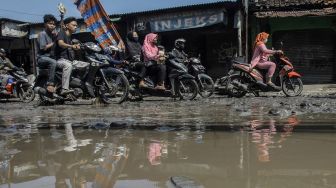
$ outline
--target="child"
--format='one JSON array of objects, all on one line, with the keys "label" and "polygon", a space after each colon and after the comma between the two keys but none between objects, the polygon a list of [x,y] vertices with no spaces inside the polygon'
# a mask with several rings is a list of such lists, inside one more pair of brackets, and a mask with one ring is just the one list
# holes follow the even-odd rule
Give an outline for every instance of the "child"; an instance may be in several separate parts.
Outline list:
[{"label": "child", "polygon": [[165,50],[166,49],[162,46],[158,46],[159,51],[158,52],[159,57],[157,63],[160,64],[164,64],[166,59]]}]

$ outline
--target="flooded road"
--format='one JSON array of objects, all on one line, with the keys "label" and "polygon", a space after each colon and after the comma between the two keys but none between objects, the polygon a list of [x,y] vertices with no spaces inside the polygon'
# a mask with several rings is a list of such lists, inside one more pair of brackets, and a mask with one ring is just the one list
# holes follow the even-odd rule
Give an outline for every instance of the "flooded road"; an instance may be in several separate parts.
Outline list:
[{"label": "flooded road", "polygon": [[240,99],[230,98],[214,98],[208,99],[200,99],[193,101],[186,101],[174,100],[163,98],[157,98],[147,99],[141,102],[127,102],[120,105],[91,105],[87,103],[62,105],[56,106],[38,106],[35,104],[26,104],[15,102],[5,103],[1,103],[0,126],[8,126],[20,124],[27,125],[49,126],[51,124],[59,124],[70,123],[85,126],[92,124],[92,122],[103,122],[120,124],[132,126],[156,126],[160,125],[183,126],[201,126],[205,125],[222,126],[228,126],[245,125],[254,120],[265,121],[274,120],[281,123],[286,123],[288,117],[295,115],[302,124],[333,124],[336,120],[336,98],[295,97],[291,98],[281,97],[248,97]]},{"label": "flooded road", "polygon": [[241,99],[215,98],[193,101],[179,101],[160,99],[151,99],[140,102],[127,102],[121,105],[92,105],[85,103],[71,104],[56,106],[40,106],[15,102],[0,103],[0,188],[42,187],[71,188],[93,187],[98,188],[112,187],[117,188],[217,188],[229,187],[240,188],[295,188],[299,187],[318,188],[336,188],[336,115],[336,99],[328,97],[299,97],[295,98],[273,97],[248,97]]},{"label": "flooded road", "polygon": [[193,131],[187,128],[172,130],[164,127],[148,130],[123,129],[119,130],[74,128],[69,124],[65,124],[63,129],[36,129],[32,128],[14,129],[2,129],[0,136],[0,188],[33,187],[73,187],[156,188],[175,188],[172,177],[185,187],[200,187],[221,188],[225,187],[246,188],[278,188],[317,187],[322,188],[336,187],[336,138],[334,133],[295,132],[295,126],[278,129],[272,125],[260,124],[255,122],[250,125],[250,131],[217,131],[201,129]]}]

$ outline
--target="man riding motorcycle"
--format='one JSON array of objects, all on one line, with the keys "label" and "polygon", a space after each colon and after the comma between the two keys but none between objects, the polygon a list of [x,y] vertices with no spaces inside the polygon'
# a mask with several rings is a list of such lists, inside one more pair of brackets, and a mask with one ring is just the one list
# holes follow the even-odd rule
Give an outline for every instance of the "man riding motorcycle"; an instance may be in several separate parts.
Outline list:
[{"label": "man riding motorcycle", "polygon": [[184,51],[186,40],[182,38],[180,38],[175,40],[175,45],[172,51],[171,50],[171,55],[173,59],[179,63],[186,64],[189,60],[188,61],[188,56]]},{"label": "man riding motorcycle", "polygon": [[21,69],[17,67],[11,62],[9,58],[6,57],[6,51],[2,48],[0,48],[0,87],[0,92],[2,92],[6,93],[6,85],[9,84],[10,79],[14,79],[13,78],[12,76],[7,74],[6,68],[16,71],[22,70]]},{"label": "man riding motorcycle", "polygon": [[[57,60],[57,67],[63,69],[62,82],[62,89],[60,93],[60,95],[66,95],[73,92],[73,91],[69,89],[69,85],[71,73],[73,68],[72,67],[75,62],[77,67],[86,67],[89,65],[86,62],[74,61],[74,50],[80,50],[80,45],[78,44],[73,44],[71,39],[71,35],[76,32],[77,27],[77,23],[76,18],[72,17],[71,17],[64,19],[65,29],[66,30],[62,30],[58,35],[56,41],[56,47],[55,52]],[[88,86],[90,95],[94,96],[93,90],[92,86]]]},{"label": "man riding motorcycle", "polygon": [[43,17],[44,21],[45,29],[41,32],[39,33],[38,40],[38,51],[37,64],[39,68],[43,69],[47,68],[49,71],[49,77],[47,85],[47,90],[52,93],[55,92],[54,81],[55,77],[55,73],[57,64],[56,60],[54,56],[54,43],[57,36],[56,30],[56,25],[57,19],[52,15],[48,14]]}]

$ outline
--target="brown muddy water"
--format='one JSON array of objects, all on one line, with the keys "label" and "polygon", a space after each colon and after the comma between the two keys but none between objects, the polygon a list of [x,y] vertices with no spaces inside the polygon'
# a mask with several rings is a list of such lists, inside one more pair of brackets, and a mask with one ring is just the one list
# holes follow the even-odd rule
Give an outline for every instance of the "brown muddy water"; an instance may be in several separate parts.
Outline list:
[{"label": "brown muddy water", "polygon": [[71,104],[56,106],[38,106],[34,104],[25,104],[14,102],[0,103],[0,188],[54,188],[83,188],[87,187],[102,188],[223,188],[336,188],[336,102],[335,98],[305,97],[290,98],[278,97],[241,98],[218,98],[193,101],[153,100],[109,106],[81,104]]},{"label": "brown muddy water", "polygon": [[64,124],[64,128],[37,129],[33,126],[14,126],[0,129],[0,188],[61,187],[134,188],[173,188],[177,187],[190,188],[222,188],[226,187],[235,188],[329,188],[336,187],[336,134],[328,131],[323,131],[318,133],[309,131],[296,131],[295,117],[291,117],[286,125],[279,126],[273,121],[251,121],[249,126],[237,131],[223,131],[213,130],[205,127],[196,129],[185,127],[176,128],[164,126],[150,130],[146,129],[109,129],[100,123],[94,128],[73,127],[72,124]]}]

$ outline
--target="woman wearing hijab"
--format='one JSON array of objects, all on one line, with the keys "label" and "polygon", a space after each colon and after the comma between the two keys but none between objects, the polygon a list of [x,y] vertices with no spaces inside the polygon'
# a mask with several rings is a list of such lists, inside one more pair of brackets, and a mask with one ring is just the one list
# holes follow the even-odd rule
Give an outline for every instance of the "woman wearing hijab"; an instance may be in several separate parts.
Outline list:
[{"label": "woman wearing hijab", "polygon": [[267,49],[266,44],[268,40],[269,34],[264,32],[257,34],[257,36],[254,45],[254,52],[251,63],[250,71],[252,71],[254,67],[256,67],[260,69],[267,69],[268,71],[266,77],[266,84],[276,90],[281,90],[281,88],[275,85],[272,81],[272,77],[274,73],[276,68],[276,64],[275,63],[268,60],[270,55],[272,55],[276,53],[282,53],[282,51],[280,50],[271,50]]},{"label": "woman wearing hijab", "polygon": [[164,81],[166,77],[166,68],[165,64],[158,64],[159,58],[160,58],[159,51],[157,44],[158,35],[153,33],[150,33],[146,35],[143,46],[142,45],[142,50],[144,58],[144,62],[151,65],[147,67],[148,74],[152,74],[156,73],[157,75],[157,86],[154,88],[161,90],[165,90],[164,83]]},{"label": "woman wearing hijab", "polygon": [[128,58],[127,58],[133,65],[135,70],[141,71],[139,73],[139,75],[141,79],[139,83],[139,87],[144,87],[146,86],[144,80],[144,79],[146,75],[146,68],[143,62],[141,62],[142,47],[138,40],[139,38],[137,33],[132,31],[127,34],[126,42],[126,46],[128,51]]}]

